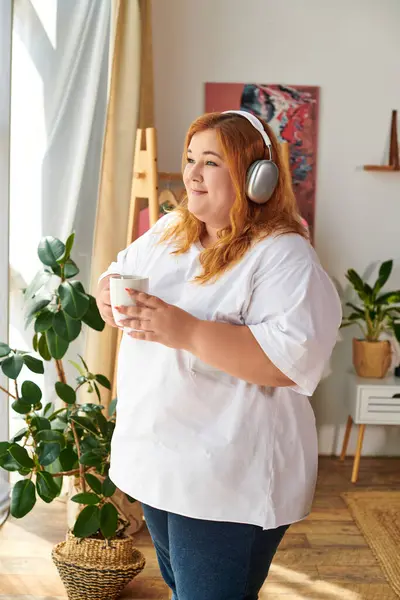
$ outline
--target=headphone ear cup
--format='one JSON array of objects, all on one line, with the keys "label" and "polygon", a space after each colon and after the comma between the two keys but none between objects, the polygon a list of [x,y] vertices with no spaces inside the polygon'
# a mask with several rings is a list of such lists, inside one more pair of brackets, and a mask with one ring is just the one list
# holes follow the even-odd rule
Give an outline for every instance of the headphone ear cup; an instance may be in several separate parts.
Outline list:
[{"label": "headphone ear cup", "polygon": [[271,197],[277,185],[279,177],[279,170],[276,164],[270,160],[259,160],[252,163],[248,170],[246,184],[246,194],[250,200],[258,204],[265,204]]}]

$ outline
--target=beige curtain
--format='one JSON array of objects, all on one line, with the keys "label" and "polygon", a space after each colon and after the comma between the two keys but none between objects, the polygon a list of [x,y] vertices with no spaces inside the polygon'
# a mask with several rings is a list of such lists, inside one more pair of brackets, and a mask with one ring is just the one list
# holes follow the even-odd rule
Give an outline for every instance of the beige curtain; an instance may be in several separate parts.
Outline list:
[{"label": "beige curtain", "polygon": [[[118,252],[126,246],[128,218],[136,131],[139,126],[148,127],[153,125],[153,80],[151,26],[151,0],[113,0],[113,12],[111,28],[111,47],[109,95],[98,203],[95,228],[91,270],[91,293],[95,295],[99,276],[115,258]],[[112,381],[115,367],[117,338],[117,330],[106,325],[105,329],[100,333],[88,329],[87,333],[85,357],[91,372],[104,374]],[[102,388],[102,401],[106,406],[109,402],[111,394]],[[84,399],[89,401],[91,394]]]}]

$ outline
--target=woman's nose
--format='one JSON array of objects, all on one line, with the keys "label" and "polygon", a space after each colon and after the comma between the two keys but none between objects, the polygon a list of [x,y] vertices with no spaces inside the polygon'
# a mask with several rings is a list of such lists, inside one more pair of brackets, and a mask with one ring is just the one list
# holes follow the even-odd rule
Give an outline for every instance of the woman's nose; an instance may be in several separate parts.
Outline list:
[{"label": "woman's nose", "polygon": [[203,176],[200,167],[196,165],[193,165],[193,168],[191,172],[191,179],[192,181],[201,182],[203,181]]}]

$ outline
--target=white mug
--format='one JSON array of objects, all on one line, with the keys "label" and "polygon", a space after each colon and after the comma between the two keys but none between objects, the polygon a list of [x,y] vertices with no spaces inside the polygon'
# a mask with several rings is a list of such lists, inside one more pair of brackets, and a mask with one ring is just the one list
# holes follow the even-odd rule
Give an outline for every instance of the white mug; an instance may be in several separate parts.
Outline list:
[{"label": "white mug", "polygon": [[128,317],[116,309],[117,306],[135,306],[136,303],[133,297],[127,292],[125,288],[131,289],[148,293],[149,289],[149,278],[140,276],[128,275],[115,275],[110,278],[110,294],[113,317],[116,324],[121,328],[127,331],[132,331],[132,328],[124,327],[122,323],[122,320]]}]

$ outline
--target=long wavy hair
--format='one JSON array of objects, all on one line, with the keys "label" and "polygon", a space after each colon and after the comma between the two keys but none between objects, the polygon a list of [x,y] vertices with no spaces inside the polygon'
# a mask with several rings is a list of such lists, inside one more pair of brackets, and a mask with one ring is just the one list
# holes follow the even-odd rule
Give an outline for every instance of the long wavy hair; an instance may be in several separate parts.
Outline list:
[{"label": "long wavy hair", "polygon": [[[279,170],[279,179],[275,190],[269,201],[261,206],[250,201],[245,192],[247,171],[252,162],[270,157],[261,136],[246,118],[233,114],[216,112],[206,114],[196,119],[191,125],[186,136],[182,164],[182,172],[187,164],[187,151],[192,138],[196,133],[211,129],[216,131],[232,180],[236,194],[235,200],[230,212],[230,225],[218,232],[218,239],[215,244],[203,250],[200,255],[201,272],[194,280],[201,284],[214,281],[241,259],[255,242],[268,236],[295,233],[307,238],[308,234],[302,222],[292,188],[291,177],[287,164],[283,159],[279,144],[272,130],[264,121],[260,120],[272,143],[272,157]],[[175,247],[174,254],[182,254],[188,251],[193,243],[200,241],[206,230],[206,225],[188,211],[187,194],[180,205],[174,211],[178,217],[165,231],[159,242],[173,241]]]}]

